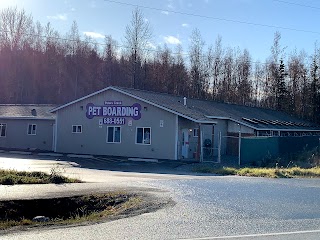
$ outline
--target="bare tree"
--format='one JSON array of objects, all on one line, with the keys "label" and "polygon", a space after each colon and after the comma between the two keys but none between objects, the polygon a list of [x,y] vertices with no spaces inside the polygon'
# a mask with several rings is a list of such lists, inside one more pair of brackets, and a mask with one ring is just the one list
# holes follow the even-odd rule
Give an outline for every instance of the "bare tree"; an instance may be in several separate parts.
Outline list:
[{"label": "bare tree", "polygon": [[218,36],[215,42],[215,45],[213,49],[213,47],[209,47],[208,52],[209,75],[211,80],[210,85],[211,85],[211,89],[212,99],[216,100],[217,98],[217,94],[219,89],[219,85],[221,80],[222,72],[222,61],[223,55],[222,40],[221,36]]},{"label": "bare tree", "polygon": [[108,85],[117,85],[116,72],[117,66],[118,64],[117,59],[118,55],[117,57],[118,48],[116,40],[113,39],[111,35],[109,35],[105,37],[105,42],[104,57],[103,55],[104,61],[104,67],[103,76],[105,77],[104,82]]},{"label": "bare tree", "polygon": [[263,91],[263,79],[265,72],[263,67],[261,63],[259,61],[255,63],[254,77],[253,86],[252,86],[254,90],[253,95],[254,101],[255,99],[255,104],[256,106],[260,106],[263,95],[262,93]]},{"label": "bare tree", "polygon": [[191,79],[194,91],[194,96],[200,98],[204,98],[207,92],[209,87],[208,68],[207,59],[205,59],[205,55],[204,50],[205,43],[203,39],[202,38],[200,31],[198,29],[194,29],[191,35],[191,44],[189,49],[190,67],[190,71]]},{"label": "bare tree", "polygon": [[172,80],[174,83],[174,89],[173,93],[177,95],[180,95],[189,96],[190,84],[190,80],[183,56],[183,50],[181,45],[179,44],[176,48],[176,53],[174,59],[173,67],[172,72],[173,70],[172,76]]},{"label": "bare tree", "polygon": [[129,53],[129,58],[132,64],[131,75],[132,73],[132,87],[135,88],[138,86],[137,79],[138,74],[137,71],[141,66],[141,62],[143,62],[146,57],[147,47],[150,42],[152,38],[152,30],[150,25],[148,21],[146,21],[141,10],[137,7],[132,13],[132,18],[130,24],[126,26],[125,37],[125,45]]},{"label": "bare tree", "polygon": [[271,59],[269,67],[270,74],[269,74],[272,88],[271,89],[271,95],[272,107],[276,109],[282,109],[283,103],[280,101],[283,101],[286,90],[285,80],[284,77],[285,77],[284,68],[285,68],[283,58],[284,60],[284,52],[285,48],[282,47],[280,43],[281,37],[281,36],[280,32],[276,32],[274,35],[274,42],[271,48]]},{"label": "bare tree", "polygon": [[319,57],[317,53],[318,49],[316,49],[314,54],[312,57],[312,62],[310,67],[311,89],[310,93],[311,97],[311,118],[316,122],[320,122],[320,96],[319,69]]},{"label": "bare tree", "polygon": [[219,101],[228,102],[233,102],[235,93],[234,78],[234,54],[232,49],[231,48],[227,48],[223,57],[222,62],[222,77],[221,81],[219,85],[218,95],[218,99]]},{"label": "bare tree", "polygon": [[239,53],[241,54],[237,57],[236,63],[237,79],[237,100],[236,102],[240,104],[247,104],[251,102],[252,92],[252,86],[250,76],[251,78],[251,58],[248,50],[244,49],[243,53]]},{"label": "bare tree", "polygon": [[[11,99],[16,102],[22,102],[26,94],[29,95],[31,84],[28,84],[29,79],[32,79],[32,74],[28,65],[32,62],[30,58],[30,50],[33,42],[32,35],[34,31],[33,26],[33,21],[31,15],[27,15],[24,10],[19,11],[17,8],[7,8],[0,12],[0,48],[10,54],[7,58],[8,63],[9,61],[11,71],[8,74],[7,83],[4,83],[5,88],[11,88],[9,99]],[[29,61],[24,62],[25,58],[28,58]]]},{"label": "bare tree", "polygon": [[14,8],[9,8],[5,9],[0,12],[0,36],[1,44],[8,47],[13,50],[17,50],[22,48],[25,42],[32,39],[33,27],[33,20],[31,15],[27,15],[24,10],[19,11],[16,7]]}]

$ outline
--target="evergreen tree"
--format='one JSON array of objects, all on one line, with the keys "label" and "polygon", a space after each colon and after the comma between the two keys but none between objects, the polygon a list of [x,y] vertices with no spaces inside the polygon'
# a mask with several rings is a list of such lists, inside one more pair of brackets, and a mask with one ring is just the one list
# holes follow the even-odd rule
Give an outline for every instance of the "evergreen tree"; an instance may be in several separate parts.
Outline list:
[{"label": "evergreen tree", "polygon": [[312,81],[311,85],[312,107],[312,120],[315,122],[319,123],[320,121],[320,87],[318,75],[318,68],[319,68],[316,62],[316,59],[314,59],[312,64],[311,67],[311,73]]},{"label": "evergreen tree", "polygon": [[285,72],[285,66],[283,60],[281,59],[280,61],[279,70],[277,78],[276,94],[277,110],[286,111],[290,110],[289,92],[288,92],[285,80],[285,76],[287,75]]}]

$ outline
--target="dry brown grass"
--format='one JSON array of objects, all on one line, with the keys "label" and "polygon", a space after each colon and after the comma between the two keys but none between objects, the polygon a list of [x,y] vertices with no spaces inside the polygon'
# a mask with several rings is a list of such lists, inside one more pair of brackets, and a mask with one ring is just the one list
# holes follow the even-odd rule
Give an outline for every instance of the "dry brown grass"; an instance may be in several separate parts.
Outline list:
[{"label": "dry brown grass", "polygon": [[217,168],[203,167],[193,168],[193,172],[206,173],[210,173],[224,175],[236,175],[243,176],[258,177],[281,178],[291,178],[300,177],[313,178],[320,177],[320,167],[306,168],[295,167],[289,168],[252,168],[248,167],[244,168],[233,168],[227,167]]}]

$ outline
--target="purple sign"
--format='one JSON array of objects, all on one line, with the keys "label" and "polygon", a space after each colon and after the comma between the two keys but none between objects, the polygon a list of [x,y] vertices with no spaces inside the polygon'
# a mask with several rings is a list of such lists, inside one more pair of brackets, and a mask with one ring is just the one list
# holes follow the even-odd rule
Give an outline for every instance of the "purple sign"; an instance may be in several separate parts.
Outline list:
[{"label": "purple sign", "polygon": [[[141,117],[141,105],[137,103],[133,104],[132,106],[108,105],[108,104],[104,106],[97,106],[92,103],[88,103],[86,107],[86,116],[88,119],[92,119],[95,117],[103,117],[109,119],[121,119],[125,117],[130,117],[135,120],[139,120]],[[114,102],[120,103],[120,101],[112,101],[112,103],[116,103]],[[120,124],[124,124],[124,120],[123,122],[122,119]]]}]

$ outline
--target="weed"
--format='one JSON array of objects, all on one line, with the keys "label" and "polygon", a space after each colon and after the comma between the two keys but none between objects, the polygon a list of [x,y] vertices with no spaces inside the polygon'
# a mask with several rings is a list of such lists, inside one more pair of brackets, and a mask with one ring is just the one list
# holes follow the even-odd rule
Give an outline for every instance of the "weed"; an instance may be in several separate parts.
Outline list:
[{"label": "weed", "polygon": [[23,171],[19,172],[14,170],[0,170],[0,184],[4,185],[25,184],[44,184],[53,183],[57,184],[66,183],[77,183],[81,182],[80,180],[67,178],[61,175],[62,174],[55,169],[51,170],[51,174],[49,175],[45,173],[41,172],[29,172]]},{"label": "weed", "polygon": [[204,168],[194,168],[193,170],[194,172],[209,173],[225,175],[236,175],[243,176],[258,177],[279,178],[283,178],[306,177],[320,177],[320,167],[306,168],[308,169],[298,167],[284,168],[253,168],[249,167],[243,168],[228,168],[224,167],[220,168],[212,168],[206,167]]}]

